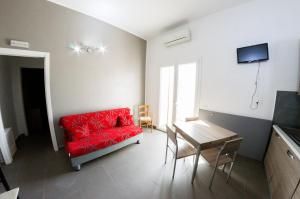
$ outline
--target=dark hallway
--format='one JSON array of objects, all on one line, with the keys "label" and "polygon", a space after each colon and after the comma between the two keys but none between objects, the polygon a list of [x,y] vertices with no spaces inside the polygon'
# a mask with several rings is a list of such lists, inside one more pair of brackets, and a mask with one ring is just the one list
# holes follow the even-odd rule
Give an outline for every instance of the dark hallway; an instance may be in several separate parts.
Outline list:
[{"label": "dark hallway", "polygon": [[40,137],[42,136],[50,139],[49,125],[48,124],[46,104],[45,94],[44,75],[44,69],[28,68],[22,68],[21,71],[23,98],[25,113],[29,136]]}]

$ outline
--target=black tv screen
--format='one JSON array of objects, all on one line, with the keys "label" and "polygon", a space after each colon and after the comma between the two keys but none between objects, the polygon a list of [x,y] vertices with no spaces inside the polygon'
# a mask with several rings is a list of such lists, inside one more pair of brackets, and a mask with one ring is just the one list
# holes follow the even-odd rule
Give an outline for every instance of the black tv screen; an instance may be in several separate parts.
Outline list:
[{"label": "black tv screen", "polygon": [[269,59],[268,46],[267,42],[263,44],[255,45],[254,46],[250,46],[239,48],[237,50],[237,55],[238,63],[250,63],[254,62],[265,61]]}]

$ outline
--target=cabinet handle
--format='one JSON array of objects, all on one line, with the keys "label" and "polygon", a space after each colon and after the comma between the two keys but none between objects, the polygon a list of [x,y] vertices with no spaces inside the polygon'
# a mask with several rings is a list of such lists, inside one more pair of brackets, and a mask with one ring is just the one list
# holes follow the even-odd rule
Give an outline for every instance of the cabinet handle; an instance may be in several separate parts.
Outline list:
[{"label": "cabinet handle", "polygon": [[275,133],[275,138],[276,136],[279,140],[281,138],[278,133]]},{"label": "cabinet handle", "polygon": [[291,150],[287,150],[287,154],[290,159],[294,159],[295,158],[294,155],[289,151]]}]

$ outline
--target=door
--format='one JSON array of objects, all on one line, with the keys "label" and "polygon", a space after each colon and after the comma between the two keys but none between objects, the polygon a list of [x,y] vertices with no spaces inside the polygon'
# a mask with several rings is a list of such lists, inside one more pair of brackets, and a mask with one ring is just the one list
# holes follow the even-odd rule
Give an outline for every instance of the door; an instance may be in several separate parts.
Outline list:
[{"label": "door", "polygon": [[166,130],[166,124],[171,125],[173,121],[173,114],[174,84],[174,77],[175,67],[173,66],[169,66],[167,67],[162,67],[160,70],[160,85],[159,114],[159,121],[158,128],[162,130]]},{"label": "door", "polygon": [[29,135],[41,135],[49,136],[49,128],[47,116],[46,101],[45,97],[44,74],[44,69],[21,68],[21,72],[22,82],[23,102],[25,111],[25,115],[28,129]]},{"label": "door", "polygon": [[195,116],[196,110],[197,87],[197,74],[198,72],[197,67],[197,63],[189,63],[187,64],[183,64],[179,65],[178,64],[176,76],[177,74],[176,81],[176,103],[174,109],[175,107],[175,113],[173,121],[185,121],[185,118]]},{"label": "door", "polygon": [[199,71],[198,66],[196,62],[181,64],[174,66],[160,67],[160,86],[159,109],[159,122],[158,129],[165,130],[166,124],[171,125],[177,121],[184,121],[186,117],[194,117],[197,113],[198,87]]}]

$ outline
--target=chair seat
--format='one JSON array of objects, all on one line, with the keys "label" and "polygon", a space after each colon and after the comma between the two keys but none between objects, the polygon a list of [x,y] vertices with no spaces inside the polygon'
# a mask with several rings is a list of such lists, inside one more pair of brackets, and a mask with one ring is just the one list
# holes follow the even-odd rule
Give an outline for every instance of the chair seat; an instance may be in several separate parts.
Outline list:
[{"label": "chair seat", "polygon": [[186,141],[181,139],[177,139],[178,144],[178,148],[177,159],[183,158],[188,156],[195,155],[197,152],[196,148],[194,148],[191,144]]},{"label": "chair seat", "polygon": [[139,118],[141,121],[151,121],[152,120],[151,117],[147,116],[143,116]]},{"label": "chair seat", "polygon": [[[216,162],[216,159],[218,154],[220,150],[219,146],[214,148],[208,149],[201,151],[201,154],[204,159],[212,165],[215,166]],[[219,157],[219,161],[217,166],[223,165],[225,164],[233,161],[232,157],[229,156],[231,155],[224,154]]]}]

